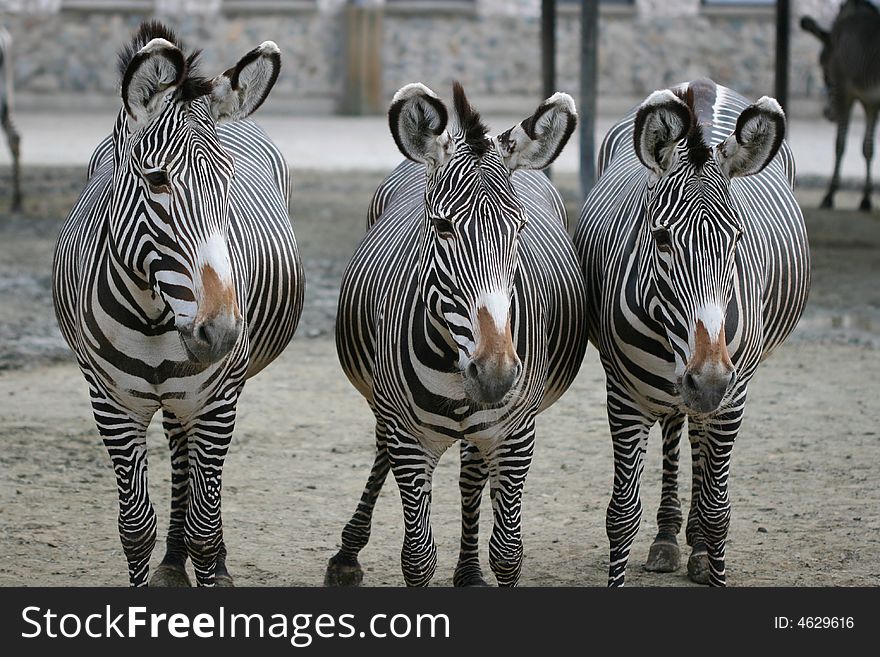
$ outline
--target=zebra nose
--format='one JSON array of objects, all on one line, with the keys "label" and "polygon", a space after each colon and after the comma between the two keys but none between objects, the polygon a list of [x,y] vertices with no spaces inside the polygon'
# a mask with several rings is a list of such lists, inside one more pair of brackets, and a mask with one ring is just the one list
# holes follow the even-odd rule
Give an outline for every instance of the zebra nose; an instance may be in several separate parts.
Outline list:
[{"label": "zebra nose", "polygon": [[219,361],[231,351],[241,335],[243,323],[241,317],[231,313],[224,313],[213,317],[179,328],[182,341],[189,352],[197,361],[204,363],[213,363]]},{"label": "zebra nose", "polygon": [[720,405],[725,395],[736,380],[736,374],[734,369],[725,367],[707,367],[702,369],[688,368],[681,379],[680,393],[686,406],[693,411],[699,413],[709,413],[715,411]]},{"label": "zebra nose", "polygon": [[468,396],[475,401],[483,403],[496,403],[502,400],[519,380],[523,369],[520,359],[516,356],[513,360],[491,359],[475,359],[467,366],[465,374],[465,391]]}]

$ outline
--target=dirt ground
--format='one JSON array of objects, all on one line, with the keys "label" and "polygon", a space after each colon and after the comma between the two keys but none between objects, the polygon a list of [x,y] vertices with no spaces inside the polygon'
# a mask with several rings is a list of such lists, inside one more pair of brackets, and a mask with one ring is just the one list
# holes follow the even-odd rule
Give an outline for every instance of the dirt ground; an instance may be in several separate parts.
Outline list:
[{"label": "dirt ground", "polygon": [[[814,279],[808,312],[795,335],[764,366],[752,383],[746,418],[734,452],[730,486],[733,511],[727,561],[729,582],[733,586],[863,586],[880,584],[880,426],[880,277],[880,212],[867,215],[848,210],[817,212],[818,191],[801,192],[813,249]],[[337,289],[345,265],[363,232],[365,207],[382,173],[337,174],[294,172],[293,214],[307,273],[306,309],[296,339],[278,361],[247,385],[240,404],[237,429],[224,472],[223,513],[230,568],[239,586],[317,586],[361,491],[373,457],[372,415],[338,367],[332,335]],[[83,171],[44,169],[26,172],[26,215],[0,217],[0,585],[127,585],[126,566],[117,534],[115,480],[92,420],[85,384],[55,326],[49,286],[53,244],[60,224],[82,184]],[[611,491],[611,448],[603,405],[604,377],[592,346],[571,390],[538,420],[538,442],[524,497],[525,586],[605,585],[607,564],[604,512]],[[395,485],[390,477],[377,506],[372,540],[361,556],[367,586],[402,586],[399,560],[403,521]],[[457,455],[443,458],[435,478],[433,522],[439,553],[435,585],[450,586],[458,549]],[[643,486],[644,520],[631,555],[628,584],[690,586],[685,573],[653,574],[641,570],[653,533],[660,478],[659,439],[652,435]],[[153,472],[150,487],[163,541],[169,493],[167,450],[157,422],[148,435]],[[573,177],[556,179],[577,218]],[[840,193],[839,207],[856,208],[857,194]],[[690,471],[684,467],[681,493],[688,500]],[[484,522],[482,544],[486,550],[490,522]],[[0,172],[0,190],[7,189],[8,172]]]}]

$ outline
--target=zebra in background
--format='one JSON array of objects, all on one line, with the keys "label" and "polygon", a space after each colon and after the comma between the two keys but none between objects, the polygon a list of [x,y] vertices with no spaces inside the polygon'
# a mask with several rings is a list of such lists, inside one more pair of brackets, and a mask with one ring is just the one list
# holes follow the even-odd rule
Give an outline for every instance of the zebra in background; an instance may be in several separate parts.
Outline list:
[{"label": "zebra in background", "polygon": [[866,176],[859,210],[870,211],[872,187],[871,166],[874,148],[874,136],[880,104],[880,10],[867,0],[848,0],[842,6],[829,32],[821,28],[812,17],[803,16],[800,27],[816,36],[822,44],[820,59],[827,95],[824,113],[827,119],[837,124],[834,169],[827,193],[821,202],[821,208],[832,208],[834,197],[840,183],[840,172],[853,104],[857,101],[864,107],[866,122],[863,143],[863,154],[866,164]]},{"label": "zebra in background", "polygon": [[484,585],[478,554],[479,502],[487,478],[490,482],[494,524],[489,547],[490,564],[500,586],[515,586],[520,576],[523,554],[521,534],[521,497],[535,441],[535,416],[562,396],[579,369],[586,347],[584,286],[570,239],[563,202],[544,174],[528,170],[545,168],[558,156],[576,125],[575,106],[569,95],[558,93],[542,103],[533,115],[495,138],[487,138],[487,129],[457,83],[453,86],[454,120],[447,129],[448,109],[433,91],[418,83],[405,86],[394,96],[389,113],[390,131],[400,151],[412,161],[399,165],[376,191],[369,215],[370,228],[343,276],[337,319],[337,350],[344,371],[376,415],[376,458],[357,510],[342,532],[342,546],[327,566],[326,585],[359,584],[364,576],[356,556],[369,540],[373,507],[390,468],[402,497],[405,536],[400,561],[406,585],[427,585],[436,569],[436,551],[430,521],[432,474],[441,455],[456,441],[461,441],[462,540],[455,585]]},{"label": "zebra in background", "polygon": [[156,516],[148,495],[145,431],[153,415],[160,409],[171,452],[172,502],[165,557],[150,581],[151,585],[189,585],[184,562],[191,557],[198,585],[231,585],[221,523],[221,473],[234,425],[237,400],[245,381],[275,359],[291,340],[302,309],[302,270],[287,210],[289,172],[284,158],[261,129],[244,119],[260,106],[274,85],[281,65],[278,47],[269,40],[245,55],[235,66],[210,80],[198,74],[198,52],[186,55],[172,31],[155,22],[146,22],[120,54],[123,105],[110,138],[99,146],[90,164],[90,178],[61,231],[55,253],[53,290],[57,319],[88,384],[97,427],[113,462],[119,494],[119,532],[133,587],[147,584],[150,557],[156,538]]},{"label": "zebra in background", "polygon": [[610,544],[609,585],[623,585],[628,556],[641,519],[640,482],[649,429],[657,422],[661,424],[664,462],[661,501],[657,516],[658,531],[645,566],[649,570],[670,572],[679,566],[678,533],[683,522],[677,490],[678,446],[685,418],[692,450],[693,489],[685,536],[692,549],[687,571],[695,582],[725,585],[725,546],[730,516],[728,489],[731,451],[742,421],[748,383],[759,365],[793,330],[806,304],[810,278],[809,248],[802,215],[793,195],[794,160],[784,138],[785,118],[777,102],[767,96],[752,105],[737,93],[704,79],[652,93],[643,104],[609,131],[600,150],[598,184],[586,200],[574,240],[587,281],[589,337],[599,350],[607,381],[607,409],[614,451],[614,484],[605,522]]},{"label": "zebra in background", "polygon": [[8,31],[0,25],[0,124],[5,132],[12,159],[12,197],[11,208],[13,212],[20,212],[22,208],[22,195],[20,177],[20,136],[13,122],[13,69],[11,55],[12,40]]}]

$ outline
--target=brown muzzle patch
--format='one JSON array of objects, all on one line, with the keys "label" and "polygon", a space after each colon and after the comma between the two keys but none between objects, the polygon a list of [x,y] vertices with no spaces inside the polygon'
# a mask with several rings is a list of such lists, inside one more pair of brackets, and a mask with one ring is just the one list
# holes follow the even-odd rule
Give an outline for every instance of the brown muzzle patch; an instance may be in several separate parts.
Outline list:
[{"label": "brown muzzle patch", "polygon": [[727,348],[724,323],[722,322],[717,339],[713,342],[702,320],[698,319],[695,328],[695,349],[687,366],[688,370],[702,370],[706,364],[720,365],[730,370],[734,369]]},{"label": "brown muzzle patch", "polygon": [[473,356],[474,360],[481,361],[493,361],[499,363],[515,363],[518,359],[513,343],[512,334],[509,315],[503,328],[499,330],[489,311],[484,307],[480,307],[477,312],[477,318],[480,338]]},{"label": "brown muzzle patch", "polygon": [[230,312],[236,319],[240,319],[241,315],[237,303],[235,287],[232,283],[225,284],[220,278],[214,268],[206,264],[202,269],[202,297],[199,301],[196,323],[205,322],[225,312]]}]

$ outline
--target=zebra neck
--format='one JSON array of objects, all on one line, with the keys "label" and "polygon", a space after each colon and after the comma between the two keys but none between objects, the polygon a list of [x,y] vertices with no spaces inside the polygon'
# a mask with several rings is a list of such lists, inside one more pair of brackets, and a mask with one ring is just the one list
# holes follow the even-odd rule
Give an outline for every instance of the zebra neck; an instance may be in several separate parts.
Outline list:
[{"label": "zebra neck", "polygon": [[458,365],[458,348],[443,318],[435,315],[419,297],[413,316],[411,335],[413,348],[419,355],[422,363],[433,369],[444,371],[457,371]]},{"label": "zebra neck", "polygon": [[132,328],[136,328],[144,334],[160,334],[174,329],[174,318],[171,309],[150,287],[147,283],[122,262],[111,240],[108,240],[108,248],[99,273],[97,288],[101,307],[123,324]]}]

